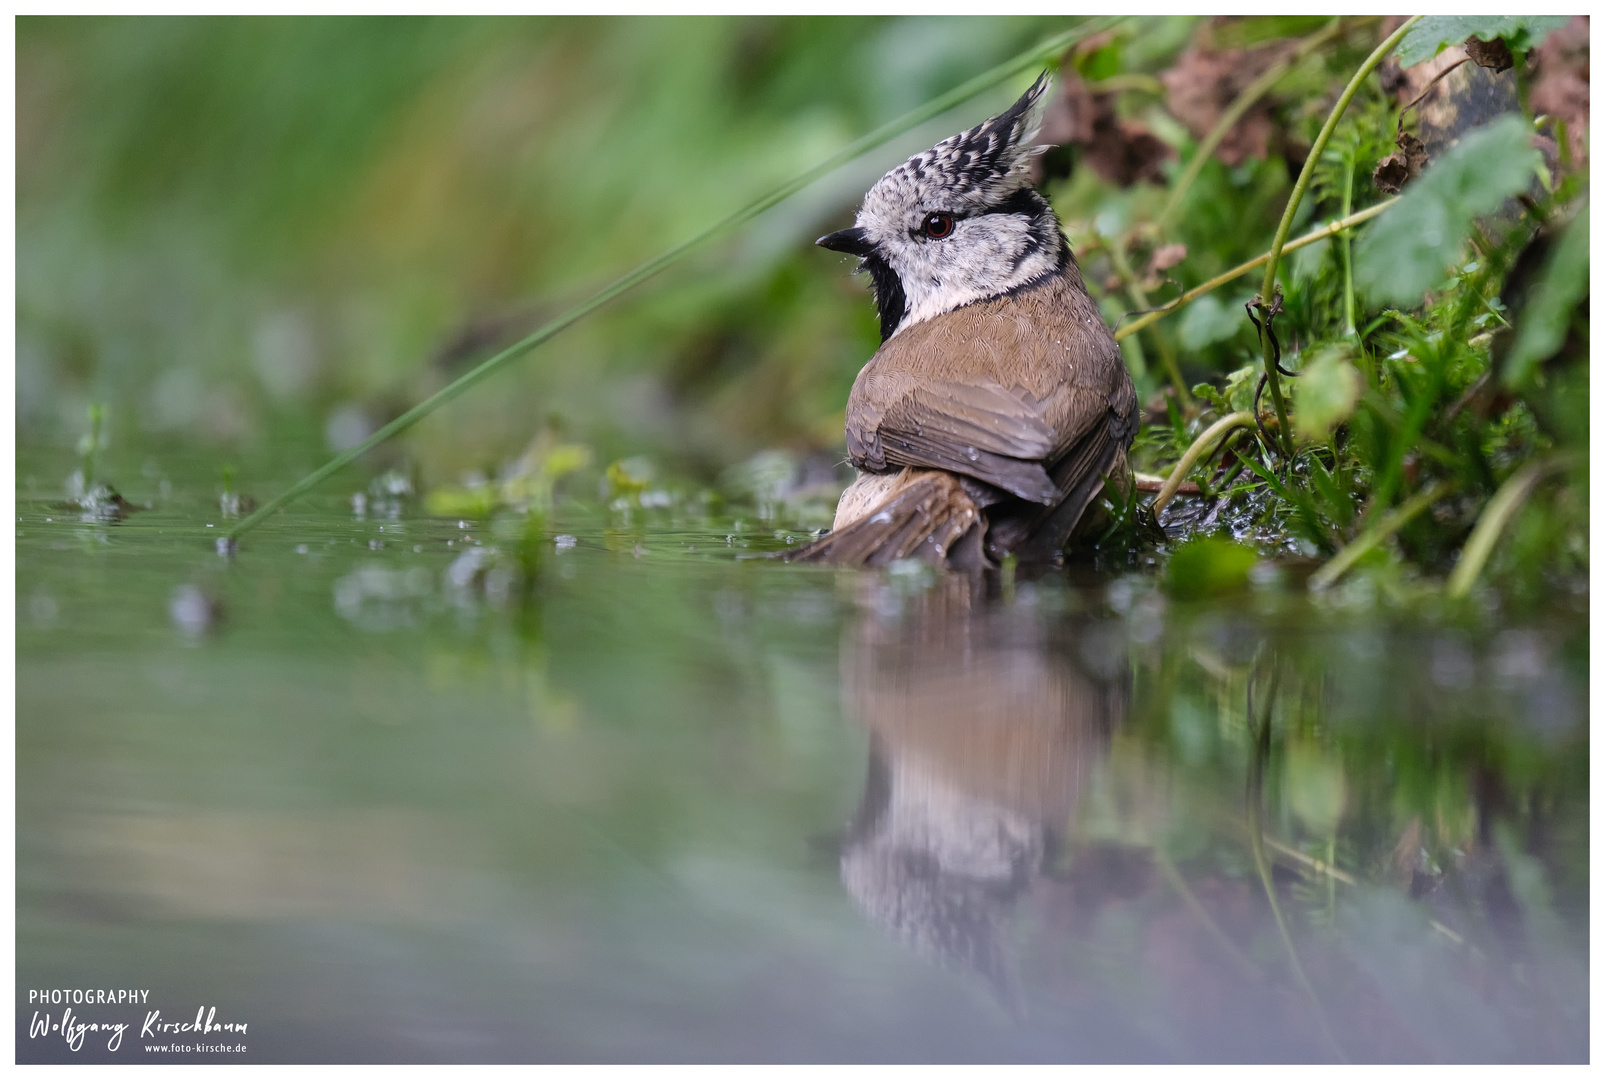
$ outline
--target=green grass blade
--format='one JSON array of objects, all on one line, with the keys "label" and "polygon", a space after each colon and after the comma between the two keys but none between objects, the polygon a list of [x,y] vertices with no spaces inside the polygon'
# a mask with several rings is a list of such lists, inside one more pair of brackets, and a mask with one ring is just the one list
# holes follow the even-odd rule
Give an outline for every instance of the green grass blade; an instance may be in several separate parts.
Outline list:
[{"label": "green grass blade", "polygon": [[1057,55],[1084,38],[1102,32],[1126,20],[1107,16],[1087,20],[1034,46],[852,142],[832,156],[620,278],[590,298],[540,327],[528,336],[491,357],[287,489],[235,525],[226,536],[231,542],[248,533],[273,513],[379,445],[407,429],[497,371],[548,340],[613,299],[650,278],[711,239],[754,218],[848,162],[1042,61]]}]

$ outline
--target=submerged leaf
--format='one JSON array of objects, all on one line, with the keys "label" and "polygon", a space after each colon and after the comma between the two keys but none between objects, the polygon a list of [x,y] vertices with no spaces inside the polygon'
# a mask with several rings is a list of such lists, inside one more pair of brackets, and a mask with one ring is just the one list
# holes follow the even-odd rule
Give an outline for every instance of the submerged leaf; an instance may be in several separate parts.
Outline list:
[{"label": "submerged leaf", "polygon": [[1224,594],[1242,589],[1247,585],[1250,573],[1257,561],[1257,555],[1252,548],[1227,540],[1211,537],[1200,537],[1187,542],[1175,552],[1167,568],[1165,583],[1167,590],[1179,598],[1193,599]]},{"label": "submerged leaf", "polygon": [[1406,307],[1419,303],[1423,293],[1442,279],[1444,269],[1455,259],[1469,235],[1474,218],[1496,210],[1509,198],[1529,188],[1541,159],[1525,121],[1510,114],[1468,135],[1415,183],[1399,201],[1371,225],[1355,247],[1355,276],[1358,284],[1374,302]]},{"label": "submerged leaf", "polygon": [[643,457],[636,457],[615,461],[608,466],[606,474],[606,491],[609,499],[637,497],[645,490],[652,479],[655,471],[649,461]]}]

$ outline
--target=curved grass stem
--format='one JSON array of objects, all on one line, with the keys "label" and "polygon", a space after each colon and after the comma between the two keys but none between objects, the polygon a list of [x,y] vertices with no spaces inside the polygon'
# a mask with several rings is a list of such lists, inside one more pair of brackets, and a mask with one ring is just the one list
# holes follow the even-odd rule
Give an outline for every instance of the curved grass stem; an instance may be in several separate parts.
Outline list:
[{"label": "curved grass stem", "polygon": [[1577,454],[1562,452],[1542,460],[1528,463],[1504,482],[1484,509],[1464,547],[1459,561],[1447,581],[1447,594],[1452,598],[1463,597],[1468,593],[1492,552],[1505,528],[1540,481],[1550,474],[1572,467],[1578,460]]},{"label": "curved grass stem", "polygon": [[[1339,237],[1338,243],[1344,278],[1344,336],[1351,338],[1358,338],[1355,315],[1355,296],[1353,268],[1352,235],[1345,230]],[[1344,188],[1341,217],[1347,218],[1352,211],[1355,163],[1352,155],[1344,159]]]},{"label": "curved grass stem", "polygon": [[[1270,252],[1267,252],[1203,283],[1157,309],[1147,312],[1116,330],[1114,336],[1117,341],[1124,339],[1190,303],[1199,297],[1247,274],[1268,261]],[[1323,226],[1283,246],[1284,253],[1293,251],[1329,238],[1335,234],[1376,217],[1396,202],[1399,197],[1395,197]]]},{"label": "curved grass stem", "polygon": [[1151,513],[1158,515],[1177,493],[1186,475],[1196,463],[1214,444],[1215,440],[1236,427],[1255,427],[1254,413],[1248,411],[1239,411],[1230,414],[1214,423],[1194,440],[1175,467],[1150,506]]},{"label": "curved grass stem", "polygon": [[231,543],[260,524],[273,513],[384,442],[406,430],[439,408],[613,299],[649,279],[710,240],[754,218],[848,162],[1027,69],[1061,53],[1076,42],[1126,21],[1124,17],[1099,17],[1085,21],[1034,46],[856,140],[827,159],[621,277],[595,295],[540,327],[528,336],[491,357],[270,500],[228,532],[227,541]]},{"label": "curved grass stem", "polygon": [[[1273,303],[1278,263],[1293,219],[1334,130],[1362,83],[1402,38],[1424,15],[1410,18],[1376,48],[1361,65],[1338,98],[1307,156],[1274,236],[1267,263],[1260,295],[1267,306]],[[1271,335],[1265,334],[1262,343],[1263,365],[1280,426],[1280,437],[1287,456],[1291,456],[1291,432],[1274,357]]]}]

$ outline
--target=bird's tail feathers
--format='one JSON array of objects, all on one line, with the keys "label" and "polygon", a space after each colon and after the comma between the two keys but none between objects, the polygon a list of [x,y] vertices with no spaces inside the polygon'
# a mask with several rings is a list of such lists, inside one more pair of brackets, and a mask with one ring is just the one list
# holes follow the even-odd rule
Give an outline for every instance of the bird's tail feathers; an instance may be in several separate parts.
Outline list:
[{"label": "bird's tail feathers", "polygon": [[831,533],[786,555],[787,562],[827,562],[850,566],[883,566],[902,559],[917,558],[942,566],[988,565],[980,543],[986,528],[985,514],[955,475],[937,470],[905,469],[889,476],[863,476],[843,496],[836,524]]}]

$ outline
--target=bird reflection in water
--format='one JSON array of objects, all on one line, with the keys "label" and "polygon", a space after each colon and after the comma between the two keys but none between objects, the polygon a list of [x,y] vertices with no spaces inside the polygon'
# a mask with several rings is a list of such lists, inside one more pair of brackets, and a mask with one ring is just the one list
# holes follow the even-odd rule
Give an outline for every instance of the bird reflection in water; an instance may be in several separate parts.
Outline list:
[{"label": "bird reflection in water", "polygon": [[842,881],[858,906],[922,956],[982,976],[1013,1014],[1021,1011],[1015,964],[1007,946],[1009,915],[1050,859],[1093,766],[1106,751],[1110,732],[1123,722],[1131,689],[1124,642],[1112,625],[1036,619],[1030,611],[989,602],[987,578],[944,574],[931,589],[906,598],[896,613],[885,612],[872,593],[888,587],[869,582],[857,623],[844,637],[840,661],[845,713],[870,732],[869,769],[859,807],[848,826],[839,852]]},{"label": "bird reflection in water", "polygon": [[[1544,832],[1511,813],[1512,797],[1476,759],[1461,767],[1470,794],[1457,817],[1435,824],[1414,816],[1401,834],[1384,814],[1395,793],[1364,775],[1364,721],[1326,709],[1335,677],[1360,677],[1336,663],[1250,633],[1237,641],[1221,622],[1209,638],[1173,637],[1166,647],[1195,661],[1184,677],[1218,706],[1219,756],[1187,767],[1151,723],[1178,724],[1177,675],[1154,670],[1151,649],[1134,665],[1125,621],[1047,611],[1047,604],[999,603],[997,577],[939,574],[923,592],[895,573],[857,579],[859,612],[844,634],[839,661],[844,714],[869,732],[869,765],[861,800],[838,849],[841,881],[861,912],[921,956],[979,979],[1053,1054],[1102,1060],[1337,1061],[1582,1060],[1586,1055],[1586,919],[1516,893],[1542,866]],[[1295,845],[1312,834],[1314,780],[1297,789],[1298,754],[1310,755],[1316,723],[1350,739],[1349,757],[1330,751],[1346,815],[1324,825],[1326,853],[1346,851],[1359,873],[1332,867]],[[1457,844],[1443,864],[1423,862],[1430,827]],[[1145,680],[1140,713],[1131,714],[1134,671]],[[1010,944],[1018,936],[1032,941],[1029,955]]]}]

